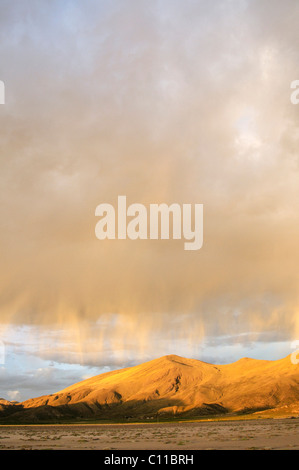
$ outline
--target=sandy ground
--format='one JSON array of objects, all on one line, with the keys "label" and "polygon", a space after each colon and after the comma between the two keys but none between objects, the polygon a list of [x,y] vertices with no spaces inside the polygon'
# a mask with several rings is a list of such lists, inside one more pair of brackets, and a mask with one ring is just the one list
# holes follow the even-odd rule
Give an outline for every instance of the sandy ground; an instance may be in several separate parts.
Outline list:
[{"label": "sandy ground", "polygon": [[191,450],[228,449],[272,449],[299,450],[299,419],[270,419],[266,420],[203,422],[181,423],[163,423],[120,425],[50,425],[28,426],[0,426],[0,450],[44,449],[63,450],[159,450],[176,450],[187,449]]}]

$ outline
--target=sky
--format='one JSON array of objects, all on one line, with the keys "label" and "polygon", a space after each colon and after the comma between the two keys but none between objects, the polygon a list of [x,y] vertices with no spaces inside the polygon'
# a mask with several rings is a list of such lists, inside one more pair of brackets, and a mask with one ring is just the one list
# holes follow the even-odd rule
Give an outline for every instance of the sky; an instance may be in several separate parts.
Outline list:
[{"label": "sky", "polygon": [[[14,401],[55,392],[82,379],[117,368],[138,364],[171,353],[215,363],[228,363],[246,357],[277,360],[291,353],[291,343],[299,338],[299,154],[299,106],[291,104],[291,83],[299,78],[299,3],[295,0],[151,0],[85,0],[30,0],[0,0],[0,79],[5,83],[5,104],[0,105],[0,356],[0,396]],[[101,203],[117,205],[118,195],[126,195],[128,204],[204,204],[204,243],[199,251],[184,251],[182,240],[97,240],[95,209]]]}]

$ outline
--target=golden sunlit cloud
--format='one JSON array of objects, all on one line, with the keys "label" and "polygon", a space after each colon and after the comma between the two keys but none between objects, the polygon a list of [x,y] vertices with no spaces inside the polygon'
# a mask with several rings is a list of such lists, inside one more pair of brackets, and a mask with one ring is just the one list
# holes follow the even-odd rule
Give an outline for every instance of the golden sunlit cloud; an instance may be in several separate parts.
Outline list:
[{"label": "golden sunlit cloud", "polygon": [[[148,357],[185,343],[196,355],[201,341],[226,335],[254,334],[255,341],[268,332],[274,342],[282,332],[286,342],[299,336],[298,309],[299,170],[298,161],[298,130],[299,108],[290,102],[290,83],[298,77],[297,28],[294,2],[218,1],[114,2],[110,5],[89,0],[83,4],[63,2],[34,2],[26,7],[22,1],[4,2],[1,15],[1,78],[5,84],[6,104],[1,107],[1,171],[0,175],[1,225],[0,301],[1,323],[7,327],[27,325],[45,332],[60,332],[57,353],[64,362],[95,363],[114,354],[129,360],[131,356]],[[104,202],[116,206],[119,195],[126,195],[128,204],[204,204],[204,243],[199,251],[183,251],[181,240],[98,240],[95,235],[95,207]],[[46,339],[40,346],[40,356],[54,358]]]}]

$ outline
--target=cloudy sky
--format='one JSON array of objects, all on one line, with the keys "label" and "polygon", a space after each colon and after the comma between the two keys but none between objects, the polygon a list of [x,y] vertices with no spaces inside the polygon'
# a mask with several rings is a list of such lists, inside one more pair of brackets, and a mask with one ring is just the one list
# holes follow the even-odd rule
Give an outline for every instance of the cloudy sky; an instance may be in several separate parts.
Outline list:
[{"label": "cloudy sky", "polygon": [[[0,105],[0,360],[0,397],[19,400],[56,391],[83,378],[115,368],[131,365],[172,353],[216,363],[231,362],[245,356],[278,360],[291,352],[290,343],[299,338],[299,127],[299,107],[291,103],[291,82],[299,78],[299,5],[297,0],[143,0],[50,0],[0,0],[0,79],[5,83],[5,105]],[[129,203],[204,204],[204,245],[199,251],[184,251],[182,240],[98,240],[95,235],[95,208],[103,202],[116,206],[118,195],[126,195]]]}]

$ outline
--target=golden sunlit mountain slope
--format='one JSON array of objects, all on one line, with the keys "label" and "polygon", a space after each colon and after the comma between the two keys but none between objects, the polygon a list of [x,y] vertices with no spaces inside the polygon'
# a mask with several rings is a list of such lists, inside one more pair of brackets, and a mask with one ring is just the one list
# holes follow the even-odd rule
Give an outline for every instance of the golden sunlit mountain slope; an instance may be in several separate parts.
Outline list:
[{"label": "golden sunlit mountain slope", "polygon": [[231,364],[223,365],[215,365],[192,359],[187,359],[174,355],[169,355],[140,365],[99,375],[75,384],[57,393],[28,400],[16,405],[3,405],[0,414],[1,419],[8,419],[26,421],[39,421],[57,419],[96,419],[147,419],[159,416],[171,416],[176,415],[193,417],[226,413],[241,413],[290,407],[299,411],[299,365],[293,365],[289,357],[275,361],[258,360],[245,358]]}]

